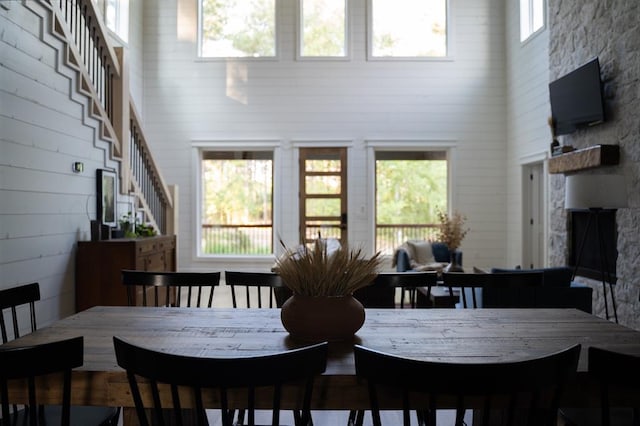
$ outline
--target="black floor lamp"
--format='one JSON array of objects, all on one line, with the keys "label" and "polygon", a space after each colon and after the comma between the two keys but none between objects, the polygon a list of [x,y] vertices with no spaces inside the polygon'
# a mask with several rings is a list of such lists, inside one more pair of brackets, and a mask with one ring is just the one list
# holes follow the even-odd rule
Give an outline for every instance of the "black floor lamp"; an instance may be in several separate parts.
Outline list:
[{"label": "black floor lamp", "polygon": [[586,239],[592,226],[594,225],[599,249],[600,271],[603,290],[606,318],[609,319],[609,314],[606,285],[608,282],[615,321],[618,322],[617,311],[613,288],[612,277],[607,259],[607,255],[603,230],[600,224],[600,217],[603,210],[612,210],[627,207],[626,187],[623,175],[594,175],[579,174],[567,176],[565,183],[565,210],[579,210],[588,211],[588,221],[579,246],[572,279],[575,278],[582,256]]}]

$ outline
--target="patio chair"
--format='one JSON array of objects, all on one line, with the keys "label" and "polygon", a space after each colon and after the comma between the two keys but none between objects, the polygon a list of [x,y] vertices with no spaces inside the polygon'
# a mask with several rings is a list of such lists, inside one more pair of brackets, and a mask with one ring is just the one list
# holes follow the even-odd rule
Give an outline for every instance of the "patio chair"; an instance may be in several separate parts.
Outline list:
[{"label": "patio chair", "polygon": [[219,286],[220,278],[220,272],[208,272],[204,273],[194,272],[158,272],[131,270],[122,270],[122,283],[127,287],[127,298],[129,306],[140,304],[144,306],[172,306],[179,307],[183,306],[183,301],[185,307],[212,307],[215,287]]},{"label": "patio chair", "polygon": [[436,425],[436,412],[439,402],[446,401],[456,404],[456,426],[462,426],[465,408],[478,409],[482,424],[487,424],[498,415],[504,424],[555,425],[560,398],[565,383],[576,370],[580,351],[580,344],[549,355],[519,361],[487,363],[464,363],[419,360],[404,358],[356,345],[354,351],[357,376],[367,382],[374,426],[381,426],[378,391],[382,389],[397,394],[402,401],[404,426],[410,426],[411,410],[417,413],[419,424]]},{"label": "patio chair", "polygon": [[[219,397],[221,422],[223,426],[231,426],[233,421],[233,408],[242,408],[248,410],[248,424],[255,425],[256,398],[256,387],[270,387],[273,391],[271,425],[280,425],[280,410],[283,385],[294,382],[303,384],[301,390],[301,406],[300,416],[294,416],[296,426],[311,424],[310,404],[315,377],[325,371],[328,347],[326,342],[285,352],[253,357],[231,358],[227,357],[217,358],[193,357],[160,352],[138,346],[114,336],[113,340],[118,365],[126,370],[139,421],[142,426],[152,425],[164,425],[167,420],[164,416],[174,416],[177,424],[181,424],[184,402],[177,390],[178,386],[189,388],[195,403],[195,425],[208,425],[203,400],[203,390],[208,390]],[[159,390],[158,384],[170,384],[172,409],[168,411],[163,409],[163,405]],[[235,389],[247,390],[247,402],[241,407],[232,407],[230,391]],[[145,388],[150,385],[153,398],[153,407],[144,406],[140,392],[139,377],[145,381]],[[147,414],[147,408],[151,408],[151,422]]]}]

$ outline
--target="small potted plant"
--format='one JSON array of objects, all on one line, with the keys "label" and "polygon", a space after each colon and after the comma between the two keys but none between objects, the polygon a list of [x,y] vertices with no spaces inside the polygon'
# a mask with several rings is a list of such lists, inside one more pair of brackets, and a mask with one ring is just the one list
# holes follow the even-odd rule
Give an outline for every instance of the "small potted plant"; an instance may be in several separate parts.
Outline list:
[{"label": "small potted plant", "polygon": [[281,309],[282,324],[294,339],[309,341],[332,341],[352,338],[355,333],[364,323],[365,315],[363,305],[352,296],[355,291],[372,283],[377,275],[382,260],[379,252],[367,259],[361,249],[347,249],[340,247],[331,251],[327,250],[328,241],[318,238],[311,247],[302,246],[296,250],[290,250],[285,247],[286,251],[276,262],[276,269],[285,285],[292,291],[293,295],[285,301]]},{"label": "small potted plant", "polygon": [[124,232],[124,237],[129,238],[136,238],[136,226],[135,219],[133,216],[131,210],[126,214],[122,215],[119,221],[119,226],[120,230]]}]

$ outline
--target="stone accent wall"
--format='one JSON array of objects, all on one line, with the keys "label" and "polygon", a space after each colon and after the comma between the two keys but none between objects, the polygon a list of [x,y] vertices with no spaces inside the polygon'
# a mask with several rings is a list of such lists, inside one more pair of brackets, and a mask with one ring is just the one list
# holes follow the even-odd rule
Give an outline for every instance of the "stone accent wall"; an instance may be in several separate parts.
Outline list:
[{"label": "stone accent wall", "polygon": [[[626,175],[628,198],[628,207],[617,211],[618,238],[618,256],[617,267],[618,283],[615,289],[619,322],[640,331],[640,79],[640,3],[636,0],[593,0],[571,1],[549,0],[548,5],[550,40],[549,50],[550,76],[551,81],[583,64],[595,56],[599,57],[605,91],[606,123],[562,137],[562,144],[582,148],[600,144],[618,144],[620,148],[620,165],[608,166],[579,173],[620,173]],[[567,215],[563,207],[565,175],[553,174],[550,180],[550,207],[551,211],[550,254],[551,265],[567,264]],[[594,288],[594,314],[604,317],[604,306],[601,283],[586,279],[578,278]]]}]

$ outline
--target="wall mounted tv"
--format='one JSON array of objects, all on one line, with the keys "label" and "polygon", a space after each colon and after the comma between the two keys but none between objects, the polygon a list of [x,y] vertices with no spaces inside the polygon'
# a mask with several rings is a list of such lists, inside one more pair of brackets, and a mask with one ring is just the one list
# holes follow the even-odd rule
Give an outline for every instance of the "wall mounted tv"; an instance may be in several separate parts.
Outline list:
[{"label": "wall mounted tv", "polygon": [[605,121],[605,117],[603,97],[603,91],[600,73],[599,59],[596,58],[549,84],[551,110],[555,125],[555,135],[570,134],[581,127],[596,125]]}]

